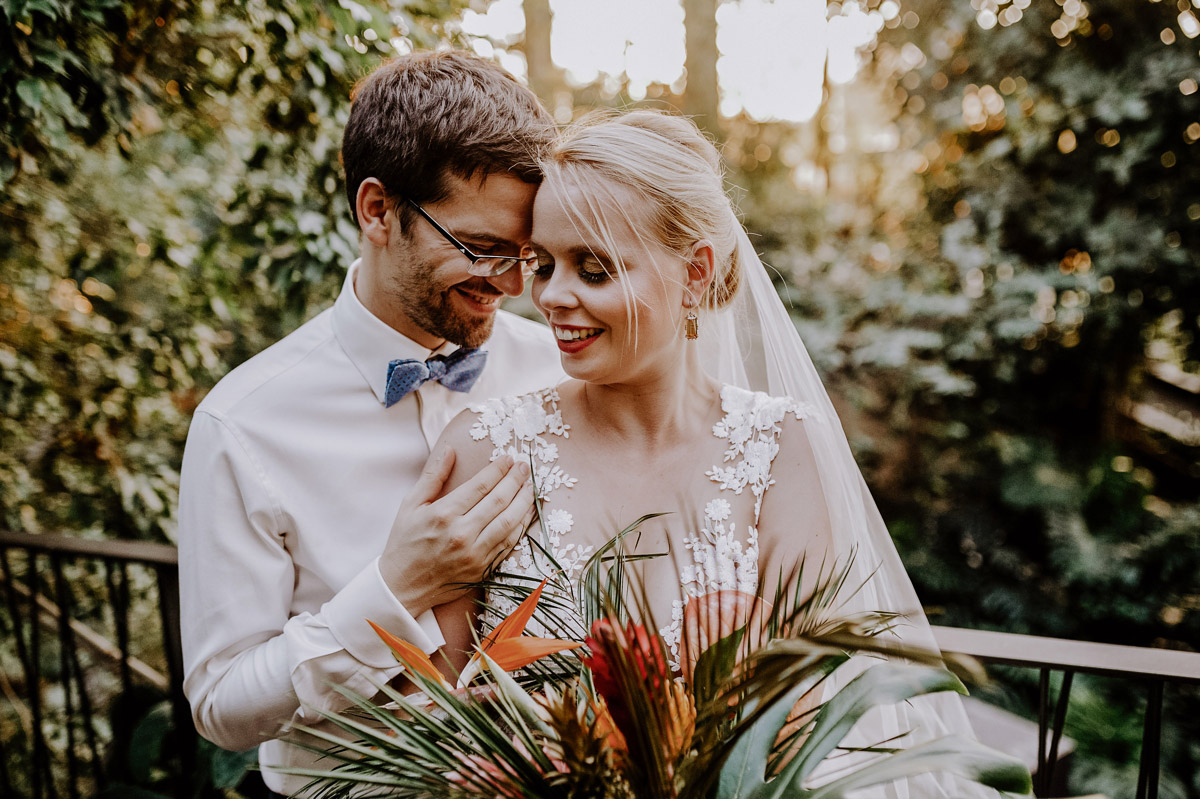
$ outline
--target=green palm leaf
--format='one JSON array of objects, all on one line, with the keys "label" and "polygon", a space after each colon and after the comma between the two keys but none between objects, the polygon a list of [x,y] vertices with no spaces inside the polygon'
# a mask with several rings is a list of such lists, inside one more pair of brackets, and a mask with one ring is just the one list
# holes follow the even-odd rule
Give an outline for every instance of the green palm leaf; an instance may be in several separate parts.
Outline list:
[{"label": "green palm leaf", "polygon": [[815,675],[795,686],[777,700],[740,734],[720,771],[717,786],[717,796],[723,799],[737,799],[748,796],[765,783],[769,759],[779,733],[796,703],[815,686],[821,677]]},{"label": "green palm leaf", "polygon": [[924,666],[880,662],[860,674],[825,703],[817,715],[813,729],[801,749],[784,768],[777,778],[760,786],[748,795],[752,799],[774,799],[795,794],[815,769],[840,743],[862,716],[875,707],[894,704],[925,694],[943,691],[967,692],[960,680],[949,672]]},{"label": "green palm leaf", "polygon": [[806,799],[843,799],[847,793],[874,785],[909,776],[937,771],[948,771],[1000,791],[1024,795],[1031,794],[1032,786],[1029,771],[1017,760],[970,740],[952,737],[945,737],[901,751],[817,789],[799,795]]}]

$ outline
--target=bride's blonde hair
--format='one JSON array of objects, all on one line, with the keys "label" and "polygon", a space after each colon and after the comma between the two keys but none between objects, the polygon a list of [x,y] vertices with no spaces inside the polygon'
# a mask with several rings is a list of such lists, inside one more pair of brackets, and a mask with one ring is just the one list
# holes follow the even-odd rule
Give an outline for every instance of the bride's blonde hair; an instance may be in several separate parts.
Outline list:
[{"label": "bride's blonde hair", "polygon": [[[669,250],[685,254],[701,238],[712,242],[715,259],[713,279],[698,305],[713,310],[725,306],[735,295],[740,279],[736,239],[740,225],[724,188],[724,176],[719,152],[690,119],[652,110],[638,110],[624,113],[600,112],[589,115],[567,129],[541,161],[545,185],[557,188],[565,210],[585,239],[597,241],[616,262],[617,271],[624,271],[605,215],[619,212],[639,237],[649,237]],[[650,210],[647,218],[634,218],[604,181],[623,186],[644,201]],[[570,185],[580,188],[587,210],[585,214],[562,189]],[[636,298],[626,294],[627,305],[636,319]]]}]

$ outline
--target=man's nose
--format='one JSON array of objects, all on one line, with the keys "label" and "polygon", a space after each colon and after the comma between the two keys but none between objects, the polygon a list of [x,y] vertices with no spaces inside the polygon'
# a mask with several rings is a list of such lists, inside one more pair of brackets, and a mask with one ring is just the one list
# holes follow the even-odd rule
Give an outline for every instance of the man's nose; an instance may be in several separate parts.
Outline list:
[{"label": "man's nose", "polygon": [[521,295],[524,288],[525,278],[520,266],[514,266],[500,275],[487,278],[488,283],[508,296],[515,297]]}]

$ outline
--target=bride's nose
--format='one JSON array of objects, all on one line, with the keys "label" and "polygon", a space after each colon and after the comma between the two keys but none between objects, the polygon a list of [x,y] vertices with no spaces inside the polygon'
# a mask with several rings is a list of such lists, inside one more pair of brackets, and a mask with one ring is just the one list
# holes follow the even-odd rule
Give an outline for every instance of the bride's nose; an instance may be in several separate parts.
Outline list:
[{"label": "bride's nose", "polygon": [[575,291],[575,286],[569,271],[558,265],[551,273],[548,278],[540,279],[535,277],[532,289],[532,295],[535,305],[543,311],[554,309],[571,308],[578,305],[578,298]]}]

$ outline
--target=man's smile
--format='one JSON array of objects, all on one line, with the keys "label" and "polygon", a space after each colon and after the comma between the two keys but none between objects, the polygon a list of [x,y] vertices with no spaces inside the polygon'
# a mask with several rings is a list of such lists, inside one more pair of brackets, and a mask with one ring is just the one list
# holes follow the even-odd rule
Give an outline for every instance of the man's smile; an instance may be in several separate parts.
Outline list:
[{"label": "man's smile", "polygon": [[500,292],[483,291],[462,285],[451,287],[457,293],[468,301],[468,306],[479,312],[490,312],[497,309],[503,296]]}]

